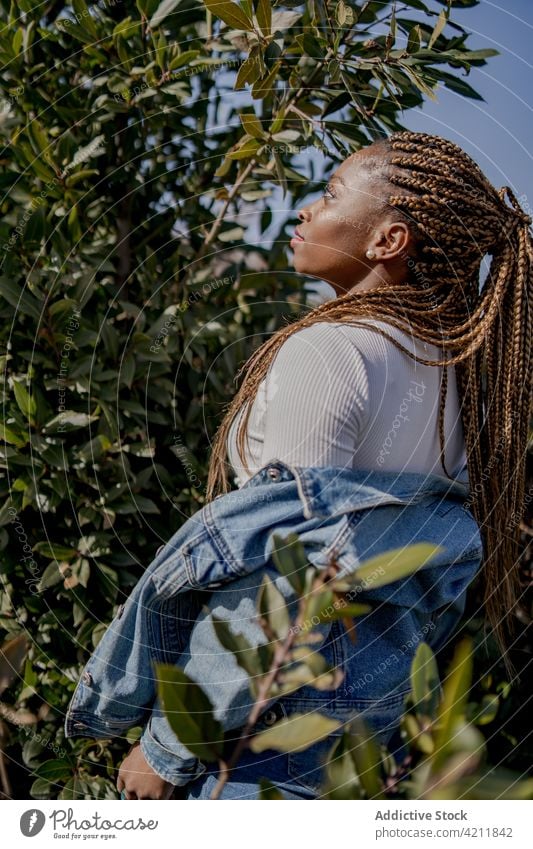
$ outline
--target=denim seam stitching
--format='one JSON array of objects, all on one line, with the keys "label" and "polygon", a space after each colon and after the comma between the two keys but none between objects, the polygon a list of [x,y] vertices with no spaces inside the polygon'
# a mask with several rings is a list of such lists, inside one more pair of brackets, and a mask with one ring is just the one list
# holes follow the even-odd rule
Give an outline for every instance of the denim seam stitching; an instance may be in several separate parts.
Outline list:
[{"label": "denim seam stitching", "polygon": [[312,493],[311,488],[308,488],[306,476],[305,474],[301,474],[295,470],[294,477],[296,482],[298,495],[302,504],[304,517],[308,519],[311,519],[315,517],[315,513],[312,507],[313,496]]},{"label": "denim seam stitching", "polygon": [[344,513],[341,520],[342,524],[334,538],[323,550],[323,554],[327,557],[338,548],[342,546],[352,531],[352,526],[351,519],[346,517]]}]

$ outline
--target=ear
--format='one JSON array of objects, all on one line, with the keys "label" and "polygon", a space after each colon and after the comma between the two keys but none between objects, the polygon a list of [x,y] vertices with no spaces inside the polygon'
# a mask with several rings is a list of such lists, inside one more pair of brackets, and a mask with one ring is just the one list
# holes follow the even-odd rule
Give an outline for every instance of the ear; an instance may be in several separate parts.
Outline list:
[{"label": "ear", "polygon": [[382,223],[378,230],[378,237],[375,243],[376,259],[381,261],[394,259],[399,256],[406,255],[411,244],[412,238],[407,223],[400,221],[388,223]]}]

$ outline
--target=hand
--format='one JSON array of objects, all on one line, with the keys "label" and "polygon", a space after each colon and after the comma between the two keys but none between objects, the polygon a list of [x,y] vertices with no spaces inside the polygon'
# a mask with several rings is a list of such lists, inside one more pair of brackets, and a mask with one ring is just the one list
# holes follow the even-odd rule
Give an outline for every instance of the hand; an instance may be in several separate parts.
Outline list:
[{"label": "hand", "polygon": [[127,800],[140,799],[155,799],[159,800],[168,799],[176,787],[158,775],[147,762],[140,747],[140,742],[135,742],[122,762],[118,773],[117,788],[120,792],[124,789]]}]

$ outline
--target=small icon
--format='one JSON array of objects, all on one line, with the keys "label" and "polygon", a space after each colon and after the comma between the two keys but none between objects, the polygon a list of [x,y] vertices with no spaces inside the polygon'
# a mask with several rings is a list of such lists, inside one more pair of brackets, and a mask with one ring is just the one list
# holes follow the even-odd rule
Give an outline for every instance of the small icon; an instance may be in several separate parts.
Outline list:
[{"label": "small icon", "polygon": [[32,837],[38,834],[44,826],[46,820],[45,815],[41,810],[35,809],[30,809],[23,813],[20,819],[20,827],[21,831],[24,836]]}]

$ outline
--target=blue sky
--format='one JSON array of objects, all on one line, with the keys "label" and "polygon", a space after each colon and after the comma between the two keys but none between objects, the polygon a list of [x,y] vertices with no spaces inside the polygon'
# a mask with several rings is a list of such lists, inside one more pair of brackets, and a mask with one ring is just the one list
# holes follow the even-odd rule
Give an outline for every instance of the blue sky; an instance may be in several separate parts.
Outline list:
[{"label": "blue sky", "polygon": [[[482,0],[476,8],[452,11],[452,19],[472,33],[467,44],[473,49],[492,47],[500,51],[500,55],[490,58],[484,67],[472,67],[466,79],[484,98],[486,102],[467,99],[441,86],[436,92],[438,102],[426,100],[422,109],[411,110],[403,115],[402,122],[407,128],[442,135],[459,144],[476,160],[492,183],[498,188],[507,184],[515,191],[526,211],[531,215],[533,207],[533,174],[531,149],[533,142],[533,68],[530,57],[533,34],[533,0]],[[263,244],[279,229],[281,217],[287,219],[287,240],[298,221],[290,193],[283,202],[280,192],[275,188],[271,202],[275,220]],[[308,151],[299,158],[299,170],[311,176],[310,159],[315,161],[315,173],[329,175],[337,165],[317,151]],[[250,225],[247,236],[250,243],[257,242],[259,232],[251,206],[239,219],[243,226]],[[322,192],[321,183],[316,193],[308,195],[306,202],[310,202]],[[463,74],[463,70],[455,69],[454,73]]]},{"label": "blue sky", "polygon": [[533,175],[532,158],[533,116],[533,66],[531,62],[531,46],[533,38],[533,3],[529,0],[508,0],[497,2],[483,0],[477,8],[453,12],[452,19],[473,33],[468,42],[472,49],[491,47],[500,51],[500,55],[490,58],[485,66],[471,69],[469,77],[464,78],[485,98],[485,102],[468,100],[442,87],[437,95],[439,103],[426,102],[423,110],[413,110],[405,115],[404,122],[408,128],[440,134],[460,144],[478,163],[497,188],[507,184],[520,196],[524,194],[533,208]]}]

